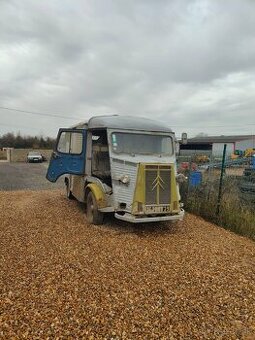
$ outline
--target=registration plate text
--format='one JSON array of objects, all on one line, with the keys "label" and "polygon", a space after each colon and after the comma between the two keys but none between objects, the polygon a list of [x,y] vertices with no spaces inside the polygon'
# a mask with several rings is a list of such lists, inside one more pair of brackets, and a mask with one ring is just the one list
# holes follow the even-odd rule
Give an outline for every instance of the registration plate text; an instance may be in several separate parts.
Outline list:
[{"label": "registration plate text", "polygon": [[146,206],[146,213],[166,213],[170,212],[170,206],[168,205],[164,206]]}]

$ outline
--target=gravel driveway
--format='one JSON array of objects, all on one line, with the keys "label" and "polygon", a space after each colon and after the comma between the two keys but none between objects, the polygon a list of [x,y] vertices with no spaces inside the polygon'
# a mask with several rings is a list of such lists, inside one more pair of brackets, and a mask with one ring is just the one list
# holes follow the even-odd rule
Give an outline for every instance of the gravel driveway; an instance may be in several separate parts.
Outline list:
[{"label": "gravel driveway", "polygon": [[52,184],[45,178],[48,166],[48,163],[14,163],[0,162],[0,190],[17,190],[28,189],[35,190],[50,189],[63,188],[64,186],[62,177],[56,183]]},{"label": "gravel driveway", "polygon": [[75,201],[66,201],[63,191],[45,191],[36,191],[0,192],[0,338],[53,339],[255,339],[255,242],[226,231],[195,216],[187,215],[185,221],[172,226],[168,224],[131,225],[109,218],[105,226],[88,226],[82,207]]}]

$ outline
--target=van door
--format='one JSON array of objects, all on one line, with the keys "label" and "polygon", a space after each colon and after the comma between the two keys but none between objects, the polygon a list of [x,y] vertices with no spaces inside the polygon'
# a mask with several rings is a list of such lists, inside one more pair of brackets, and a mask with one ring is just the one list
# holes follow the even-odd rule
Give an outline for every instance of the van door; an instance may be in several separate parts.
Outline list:
[{"label": "van door", "polygon": [[84,174],[85,165],[86,147],[86,141],[87,131],[84,129],[60,129],[58,133],[57,141],[56,146],[52,154],[47,173],[46,178],[51,182],[56,182],[59,177],[64,174],[69,174],[80,175]]}]

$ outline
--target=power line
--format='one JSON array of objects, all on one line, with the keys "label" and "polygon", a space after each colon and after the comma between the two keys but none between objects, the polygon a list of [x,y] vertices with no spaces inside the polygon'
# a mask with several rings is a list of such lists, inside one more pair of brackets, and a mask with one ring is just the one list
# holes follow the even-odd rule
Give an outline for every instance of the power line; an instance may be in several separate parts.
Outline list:
[{"label": "power line", "polygon": [[[0,106],[0,109],[8,110],[9,111],[15,111],[23,113],[28,113],[28,114],[44,116],[57,118],[70,119],[72,120],[77,119],[81,120],[84,118],[74,116],[72,117],[67,117],[62,115],[46,113],[32,111],[19,109],[7,107]],[[236,127],[240,127],[255,126],[255,123],[247,123],[249,124],[237,125],[228,125],[230,124],[224,125],[215,125],[195,126],[189,126],[188,128],[191,129],[198,129],[217,128],[222,128],[227,127],[231,128]],[[187,128],[187,127],[187,125],[171,125],[171,127],[180,128]]]},{"label": "power line", "polygon": [[2,109],[10,111],[15,111],[23,113],[28,113],[28,114],[44,116],[59,118],[75,120],[73,119],[82,119],[81,117],[77,117],[73,116],[74,117],[68,117],[60,115],[47,113],[37,112],[25,110],[17,109],[8,107],[4,107],[0,106],[0,109]]}]

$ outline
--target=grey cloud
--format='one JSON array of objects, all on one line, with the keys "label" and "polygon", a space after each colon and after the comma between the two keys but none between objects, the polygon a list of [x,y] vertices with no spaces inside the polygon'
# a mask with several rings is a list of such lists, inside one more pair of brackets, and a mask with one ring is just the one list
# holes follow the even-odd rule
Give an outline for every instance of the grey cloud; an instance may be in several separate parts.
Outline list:
[{"label": "grey cloud", "polygon": [[[8,0],[0,2],[0,100],[2,105],[35,111],[58,112],[62,115],[87,118],[91,114],[113,113],[141,115],[164,120],[169,124],[182,126],[192,133],[196,132],[195,124],[204,123],[205,129],[211,125],[227,125],[230,119],[233,126],[237,123],[241,115],[250,123],[254,117],[253,110],[255,43],[255,2],[247,0],[167,1],[80,1],[51,1],[35,2],[31,0]],[[23,120],[30,126],[40,121],[40,128],[45,134],[49,133],[49,128],[56,129],[59,125],[70,124],[68,120],[46,119],[17,115],[17,124]],[[5,111],[0,110],[0,114],[6,125],[12,123]],[[7,130],[7,127],[0,127],[0,133]]]}]

